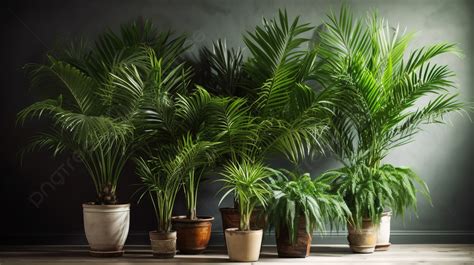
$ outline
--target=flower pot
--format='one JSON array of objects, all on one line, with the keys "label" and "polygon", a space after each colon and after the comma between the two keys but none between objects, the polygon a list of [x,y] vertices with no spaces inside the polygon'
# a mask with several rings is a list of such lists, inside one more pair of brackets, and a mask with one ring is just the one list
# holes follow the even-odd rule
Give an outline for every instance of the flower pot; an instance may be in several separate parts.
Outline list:
[{"label": "flower pot", "polygon": [[364,219],[361,228],[357,229],[350,224],[348,224],[348,233],[349,231],[348,239],[350,246],[351,250],[356,253],[372,253],[374,252],[377,239],[377,230],[375,226],[370,219]]},{"label": "flower pot", "polygon": [[378,251],[383,251],[388,250],[391,244],[390,241],[390,225],[391,215],[392,215],[391,211],[385,211],[382,215],[380,224],[377,228],[377,238],[375,250]]},{"label": "flower pot", "polygon": [[304,217],[299,220],[297,236],[296,241],[294,241],[292,245],[290,242],[290,234],[286,225],[282,225],[279,230],[277,234],[276,238],[278,257],[283,258],[304,258],[310,255],[311,242],[312,238],[306,231],[305,226],[305,221]]},{"label": "flower pot", "polygon": [[176,231],[168,232],[164,232],[150,231],[149,234],[152,250],[153,256],[160,258],[174,258],[176,251]]},{"label": "flower pot", "polygon": [[244,231],[239,231],[238,228],[229,228],[225,230],[225,235],[227,250],[230,260],[235,261],[248,262],[257,261],[259,257],[263,235],[263,229],[256,230]]},{"label": "flower pot", "polygon": [[83,204],[83,214],[85,234],[90,247],[90,254],[93,256],[106,257],[123,255],[123,247],[128,235],[130,219],[130,204],[104,205]]},{"label": "flower pot", "polygon": [[177,248],[181,254],[198,254],[203,252],[207,247],[210,239],[213,217],[198,217],[198,219],[194,220],[189,219],[185,216],[177,216],[172,218],[173,229],[177,232]]}]

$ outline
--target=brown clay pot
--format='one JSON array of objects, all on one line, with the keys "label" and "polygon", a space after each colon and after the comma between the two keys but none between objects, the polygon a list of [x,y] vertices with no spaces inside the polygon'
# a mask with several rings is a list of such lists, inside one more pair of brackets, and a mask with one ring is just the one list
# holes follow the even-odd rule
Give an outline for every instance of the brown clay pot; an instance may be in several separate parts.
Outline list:
[{"label": "brown clay pot", "polygon": [[290,235],[288,230],[287,225],[281,226],[277,234],[276,238],[278,257],[283,258],[304,258],[310,255],[311,242],[312,238],[311,235],[306,232],[305,225],[305,219],[301,217],[299,221],[298,228],[297,237],[293,244],[290,243]]},{"label": "brown clay pot", "polygon": [[176,251],[176,231],[169,232],[167,233],[163,233],[155,231],[149,231],[149,235],[151,243],[153,255],[158,258],[174,258]]},{"label": "brown clay pot", "polygon": [[[221,212],[223,232],[228,228],[238,228],[240,224],[240,214],[238,209],[234,208],[219,208],[220,212]],[[261,215],[261,209],[255,209],[252,214],[250,222],[251,228],[253,230],[264,229],[267,222],[265,216]]]},{"label": "brown clay pot", "polygon": [[350,246],[351,250],[355,253],[373,253],[375,249],[377,238],[377,230],[375,226],[370,219],[364,219],[361,228],[357,229],[349,223],[348,226],[348,233],[349,231],[348,239]]},{"label": "brown clay pot", "polygon": [[181,254],[199,254],[203,252],[207,247],[210,239],[211,234],[212,222],[215,218],[208,216],[199,216],[198,219],[194,220],[189,219],[185,216],[176,216],[172,218],[173,229],[177,232],[177,248]]}]

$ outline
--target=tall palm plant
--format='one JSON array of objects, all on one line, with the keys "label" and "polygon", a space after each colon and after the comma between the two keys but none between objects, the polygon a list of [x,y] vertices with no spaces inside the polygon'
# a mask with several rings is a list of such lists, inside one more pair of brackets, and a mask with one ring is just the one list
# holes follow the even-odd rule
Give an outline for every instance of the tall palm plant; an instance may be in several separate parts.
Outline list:
[{"label": "tall palm plant", "polygon": [[326,78],[325,82],[342,92],[341,102],[335,110],[336,114],[332,120],[332,132],[334,136],[330,143],[335,155],[345,165],[341,169],[328,172],[326,176],[334,178],[338,190],[345,197],[353,213],[354,222],[360,226],[362,218],[370,218],[377,224],[384,207],[392,207],[395,212],[403,214],[405,207],[416,207],[416,193],[418,189],[428,196],[426,184],[410,169],[381,164],[383,159],[391,149],[405,144],[411,141],[423,124],[444,123],[445,115],[451,112],[462,110],[463,104],[458,101],[451,78],[455,74],[446,66],[433,62],[434,58],[447,53],[459,53],[454,44],[442,43],[407,51],[409,44],[413,37],[412,33],[402,33],[398,27],[393,28],[372,12],[365,22],[361,19],[354,19],[348,8],[343,7],[338,15],[331,13],[321,34],[320,53],[324,61],[323,73]]},{"label": "tall palm plant", "polygon": [[[136,22],[122,26],[119,34],[109,31],[100,36],[93,46],[75,45],[55,56],[49,55],[47,64],[31,64],[26,67],[33,87],[45,93],[43,100],[32,104],[18,114],[18,119],[21,124],[28,119],[44,119],[49,123],[49,129],[35,136],[26,150],[45,148],[57,155],[65,151],[74,152],[81,160],[92,179],[97,193],[97,204],[117,204],[116,191],[119,178],[126,162],[140,143],[135,132],[135,124],[145,92],[139,84],[131,84],[122,73],[131,72],[142,75],[151,68],[147,53],[162,53],[169,56],[184,47],[183,37],[173,38],[169,33],[158,33],[149,21],[142,24]],[[173,57],[168,57],[164,64],[173,65]]]},{"label": "tall palm plant", "polygon": [[323,90],[319,89],[320,79],[321,63],[318,59],[318,51],[304,35],[310,32],[312,28],[307,24],[299,22],[299,17],[290,22],[286,11],[280,11],[277,18],[263,21],[263,26],[257,26],[254,32],[248,32],[244,37],[244,41],[250,53],[249,57],[245,62],[242,58],[242,53],[240,49],[227,49],[225,42],[220,40],[214,44],[212,50],[206,49],[202,52],[202,68],[207,69],[203,75],[208,90],[215,94],[227,96],[238,96],[239,108],[234,112],[241,112],[247,120],[238,124],[246,127],[242,132],[251,133],[252,145],[245,147],[245,152],[240,154],[251,160],[256,161],[276,152],[284,155],[290,161],[296,165],[309,154],[318,151],[322,151],[322,147],[325,143],[328,119],[331,114],[331,109],[336,99],[335,92],[330,89]]}]

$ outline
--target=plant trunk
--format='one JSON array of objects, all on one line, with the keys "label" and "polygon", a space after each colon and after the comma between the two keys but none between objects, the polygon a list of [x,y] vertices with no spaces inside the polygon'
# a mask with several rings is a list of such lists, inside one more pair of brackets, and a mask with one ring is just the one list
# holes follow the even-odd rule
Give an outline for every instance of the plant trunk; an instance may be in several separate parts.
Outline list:
[{"label": "plant trunk", "polygon": [[102,190],[98,195],[97,204],[102,205],[114,205],[118,203],[118,202],[116,194],[115,187],[114,187],[109,183],[109,184],[104,186]]},{"label": "plant trunk", "polygon": [[251,230],[250,224],[251,214],[250,212],[250,214],[244,213],[246,214],[242,214],[240,222],[240,230],[243,231],[247,231]]},{"label": "plant trunk", "polygon": [[188,210],[188,214],[187,218],[189,218],[191,220],[195,220],[199,219],[197,217],[197,211],[195,207],[192,208]]}]

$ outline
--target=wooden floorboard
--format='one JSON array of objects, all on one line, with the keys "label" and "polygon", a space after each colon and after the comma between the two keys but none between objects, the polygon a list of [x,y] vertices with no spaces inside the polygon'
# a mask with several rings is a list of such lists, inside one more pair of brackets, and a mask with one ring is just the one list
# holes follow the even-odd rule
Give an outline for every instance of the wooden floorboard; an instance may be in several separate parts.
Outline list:
[{"label": "wooden floorboard", "polygon": [[[261,264],[265,263],[280,264],[348,264],[354,265],[361,264],[474,264],[474,245],[414,245],[404,244],[402,245],[394,245],[387,251],[370,254],[353,254],[346,245],[317,245],[312,247],[311,256],[304,259],[281,259],[277,257],[275,247],[263,246],[259,262],[235,264]],[[86,248],[79,246],[25,246],[7,247],[3,246],[0,250],[0,265],[12,264],[21,265],[28,265],[65,264],[70,265],[99,264],[112,265],[155,264],[232,264],[225,253],[224,248],[218,247],[211,248],[202,255],[176,255],[176,258],[169,260],[156,259],[151,256],[151,252],[147,246],[127,246],[126,253],[122,258],[95,258],[89,256]]]}]

